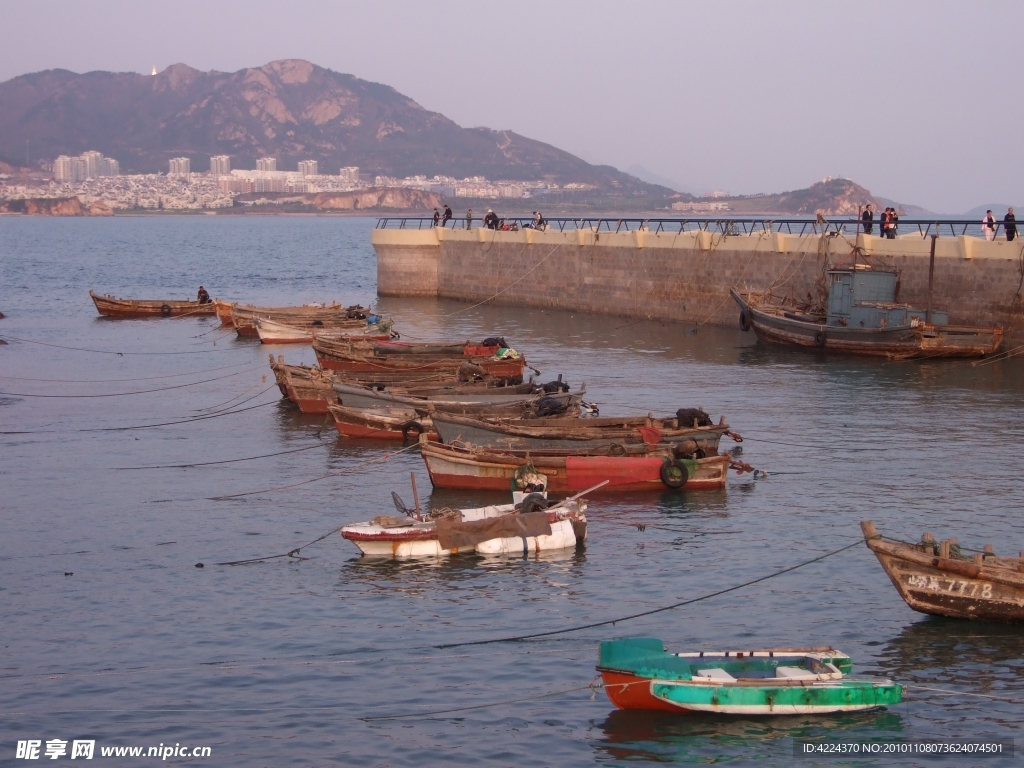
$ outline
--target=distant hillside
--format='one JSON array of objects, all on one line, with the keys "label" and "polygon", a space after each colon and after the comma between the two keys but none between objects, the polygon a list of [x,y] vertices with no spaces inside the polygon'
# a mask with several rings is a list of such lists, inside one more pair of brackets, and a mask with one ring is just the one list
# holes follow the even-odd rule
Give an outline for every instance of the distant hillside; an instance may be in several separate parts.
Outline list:
[{"label": "distant hillside", "polygon": [[0,160],[19,165],[28,151],[33,161],[95,149],[120,161],[122,173],[167,171],[169,157],[190,156],[193,170],[206,171],[210,155],[229,154],[235,168],[254,168],[257,157],[276,156],[279,170],[294,170],[301,159],[316,159],[322,171],[336,173],[341,166],[359,166],[363,173],[395,176],[444,174],[459,177],[482,175],[494,180],[549,180],[561,184],[573,182],[593,185],[602,196],[663,200],[673,193],[607,166],[595,166],[552,146],[508,131],[461,127],[439,113],[430,112],[390,87],[328,70],[302,60],[283,60],[232,73],[201,72],[179,63],[152,77],[133,73],[48,71],[21,76],[0,84]]},{"label": "distant hillside", "polygon": [[840,216],[857,215],[860,206],[870,203],[878,210],[883,209],[889,204],[874,196],[865,188],[847,179],[831,179],[812,184],[809,188],[753,197],[725,197],[716,200],[728,203],[731,211],[753,213],[779,213],[797,216],[818,214]]}]

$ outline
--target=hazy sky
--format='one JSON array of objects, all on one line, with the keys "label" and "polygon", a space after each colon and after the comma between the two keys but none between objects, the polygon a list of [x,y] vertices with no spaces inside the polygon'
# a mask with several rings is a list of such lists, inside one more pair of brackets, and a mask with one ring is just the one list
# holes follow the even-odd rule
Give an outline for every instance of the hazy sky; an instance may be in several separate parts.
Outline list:
[{"label": "hazy sky", "polygon": [[635,163],[700,191],[723,189],[736,194],[802,188],[827,175],[852,178],[876,194],[942,212],[960,212],[982,203],[1024,202],[1024,168],[1020,137],[1024,128],[1024,2],[693,2],[532,2],[263,2],[43,2],[27,3],[3,2],[4,43],[0,50],[0,80],[43,69],[147,71],[181,61],[202,70],[232,71],[281,58],[304,58],[322,66],[386,84],[463,125],[508,129],[562,148],[591,161],[625,168]]}]

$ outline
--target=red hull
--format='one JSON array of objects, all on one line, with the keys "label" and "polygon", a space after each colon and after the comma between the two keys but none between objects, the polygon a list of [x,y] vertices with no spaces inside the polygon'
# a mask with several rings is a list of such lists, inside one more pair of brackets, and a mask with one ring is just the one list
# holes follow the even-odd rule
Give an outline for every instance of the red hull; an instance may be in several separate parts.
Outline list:
[{"label": "red hull", "polygon": [[607,672],[601,671],[602,677],[608,697],[617,708],[625,710],[651,710],[670,711],[678,713],[685,711],[653,696],[651,692],[651,680],[615,672]]},{"label": "red hull", "polygon": [[329,401],[324,399],[304,398],[289,398],[297,405],[302,413],[307,414],[325,414],[329,413],[328,406],[337,400]]}]

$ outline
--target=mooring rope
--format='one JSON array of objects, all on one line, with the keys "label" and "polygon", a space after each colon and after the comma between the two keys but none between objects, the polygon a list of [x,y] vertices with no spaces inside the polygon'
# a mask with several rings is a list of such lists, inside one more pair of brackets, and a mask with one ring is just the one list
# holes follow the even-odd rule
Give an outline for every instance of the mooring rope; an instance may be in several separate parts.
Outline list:
[{"label": "mooring rope", "polygon": [[169,379],[197,375],[240,367],[250,363],[246,362],[189,372],[147,377],[98,380],[71,380],[10,376],[0,374],[0,379],[5,379],[19,381],[29,381],[49,383],[83,384],[106,383],[115,383]]},{"label": "mooring rope", "polygon": [[175,468],[189,468],[243,462],[301,452],[310,450],[328,445],[327,443],[319,442],[314,445],[255,456],[233,459],[202,462],[195,462],[183,464],[148,465],[144,466],[122,467],[114,467],[113,470],[121,471]]},{"label": "mooring rope", "polygon": [[854,543],[787,568],[743,583],[694,598],[642,612],[611,619],[560,629],[514,636],[436,645],[434,648],[441,649],[520,641],[563,634],[615,624],[675,609],[735,591],[785,574],[843,552],[861,544],[864,539],[859,537]]},{"label": "mooring rope", "polygon": [[127,392],[91,394],[43,394],[10,392],[0,391],[0,395],[22,397],[45,398],[101,398],[145,394],[178,389],[221,380],[262,369],[262,365],[200,381],[143,390]]},{"label": "mooring rope", "polygon": [[180,355],[210,353],[232,351],[232,347],[208,350],[161,352],[123,352],[74,347],[30,340],[8,335],[5,338],[20,342],[68,350],[122,356],[130,355],[137,356],[172,355]]},{"label": "mooring rope", "polygon": [[301,486],[332,477],[341,476],[362,467],[388,460],[396,455],[419,447],[418,442],[379,457],[355,464],[340,470],[309,479],[292,483],[259,490],[211,497],[206,497],[206,500],[221,501],[253,495],[257,495]]}]

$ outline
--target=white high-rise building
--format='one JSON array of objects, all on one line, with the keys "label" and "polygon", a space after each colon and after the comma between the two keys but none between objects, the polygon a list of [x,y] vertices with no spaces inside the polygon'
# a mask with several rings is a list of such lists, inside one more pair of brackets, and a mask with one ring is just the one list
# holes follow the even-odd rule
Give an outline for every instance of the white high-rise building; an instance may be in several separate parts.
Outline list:
[{"label": "white high-rise building", "polygon": [[72,157],[65,155],[60,155],[54,162],[54,179],[57,181],[71,181],[73,172]]},{"label": "white high-rise building", "polygon": [[226,175],[230,174],[230,159],[228,155],[212,156],[210,162],[210,173],[214,175]]},{"label": "white high-rise building", "polygon": [[344,167],[340,169],[339,174],[343,181],[346,181],[350,183],[359,183],[359,167]]},{"label": "white high-rise building", "polygon": [[184,176],[188,176],[190,172],[190,159],[186,157],[170,158],[169,165],[169,175]]},{"label": "white high-rise building", "polygon": [[269,171],[271,172],[276,171],[276,158],[270,157],[266,157],[257,159],[257,171]]},{"label": "white high-rise building", "polygon": [[75,182],[85,181],[88,177],[88,167],[87,162],[80,157],[71,158],[71,168],[70,181]]},{"label": "white high-rise building", "polygon": [[119,176],[119,163],[115,158],[104,157],[100,165],[101,169],[100,175],[111,177]]},{"label": "white high-rise building", "polygon": [[85,163],[86,169],[86,178],[94,178],[101,175],[103,156],[99,151],[92,150],[86,152],[81,155],[81,160]]},{"label": "white high-rise building", "polygon": [[318,175],[318,161],[314,160],[306,160],[298,163],[298,172],[304,176],[313,176]]}]

